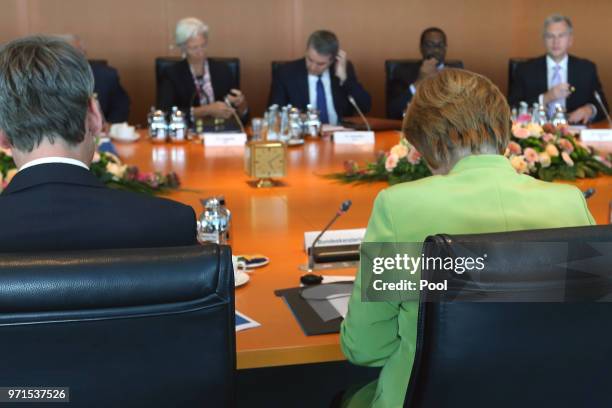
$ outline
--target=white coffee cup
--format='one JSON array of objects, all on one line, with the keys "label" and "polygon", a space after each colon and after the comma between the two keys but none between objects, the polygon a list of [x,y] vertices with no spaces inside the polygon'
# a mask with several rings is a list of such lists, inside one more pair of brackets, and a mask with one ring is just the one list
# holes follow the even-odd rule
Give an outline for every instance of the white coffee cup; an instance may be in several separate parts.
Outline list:
[{"label": "white coffee cup", "polygon": [[237,279],[239,275],[245,272],[246,272],[246,262],[238,260],[238,257],[234,256],[232,256],[232,261],[234,274],[234,278]]}]

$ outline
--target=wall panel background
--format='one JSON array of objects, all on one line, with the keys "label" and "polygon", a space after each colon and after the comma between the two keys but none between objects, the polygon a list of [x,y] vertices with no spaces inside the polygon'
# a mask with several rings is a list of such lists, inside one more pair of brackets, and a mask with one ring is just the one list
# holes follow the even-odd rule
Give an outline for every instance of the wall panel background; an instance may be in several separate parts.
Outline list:
[{"label": "wall panel background", "polygon": [[449,38],[448,58],[462,59],[467,68],[488,76],[506,93],[508,57],[542,55],[541,26],[544,17],[553,12],[565,13],[574,19],[575,43],[571,53],[595,61],[608,98],[612,98],[612,53],[603,32],[612,25],[612,3],[608,0],[591,0],[586,4],[568,0],[541,0],[536,2],[524,0],[440,0],[433,2],[418,0],[262,0],[108,0],[102,1],[56,0],[0,0],[3,12],[0,16],[0,43],[31,33],[76,33],[86,42],[89,58],[106,59],[119,70],[124,86],[132,98],[131,123],[143,123],[155,96],[154,58],[163,55],[176,55],[178,51],[170,49],[175,24],[181,17],[194,16],[206,22],[211,28],[209,56],[235,56],[241,59],[242,88],[247,95],[254,115],[258,115],[265,109],[270,83],[270,61],[297,58],[302,55],[307,35],[315,29],[326,28],[336,32],[354,64],[360,79],[373,96],[372,116],[384,115],[384,59],[418,57],[418,40],[420,32],[428,26],[439,26],[445,30]]}]

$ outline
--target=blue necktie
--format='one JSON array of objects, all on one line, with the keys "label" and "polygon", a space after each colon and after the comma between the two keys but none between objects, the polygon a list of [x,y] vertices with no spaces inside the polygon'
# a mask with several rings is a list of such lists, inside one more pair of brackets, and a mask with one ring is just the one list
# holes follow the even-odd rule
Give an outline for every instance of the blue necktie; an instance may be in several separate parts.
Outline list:
[{"label": "blue necktie", "polygon": [[321,123],[329,123],[327,104],[324,86],[322,81],[322,77],[320,75],[317,80],[316,89],[317,93],[316,97],[317,107],[319,111],[319,116]]}]

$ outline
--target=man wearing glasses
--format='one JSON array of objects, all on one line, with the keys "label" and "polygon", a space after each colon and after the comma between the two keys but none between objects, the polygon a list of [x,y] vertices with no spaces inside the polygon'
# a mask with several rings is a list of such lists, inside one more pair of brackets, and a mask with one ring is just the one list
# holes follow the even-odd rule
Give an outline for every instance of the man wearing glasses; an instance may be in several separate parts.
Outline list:
[{"label": "man wearing glasses", "polygon": [[420,51],[423,59],[417,63],[407,64],[398,66],[393,74],[393,79],[389,85],[388,93],[390,96],[389,104],[387,108],[387,116],[390,118],[401,119],[407,106],[415,92],[419,82],[437,72],[448,66],[455,68],[463,68],[462,62],[447,64],[445,61],[447,46],[447,40],[446,35],[442,29],[435,27],[430,27],[423,31],[420,38]]},{"label": "man wearing glasses", "polygon": [[547,55],[536,58],[519,65],[516,70],[512,87],[509,94],[509,102],[511,106],[517,106],[522,100],[531,105],[534,101],[545,105],[550,116],[558,105],[562,106],[569,114],[567,119],[572,123],[586,123],[603,119],[605,116],[595,94],[599,95],[602,103],[607,107],[607,103],[597,73],[595,64],[588,60],[568,55],[568,51],[573,42],[573,26],[569,17],[555,14],[548,17],[544,22],[543,39],[547,51]]}]

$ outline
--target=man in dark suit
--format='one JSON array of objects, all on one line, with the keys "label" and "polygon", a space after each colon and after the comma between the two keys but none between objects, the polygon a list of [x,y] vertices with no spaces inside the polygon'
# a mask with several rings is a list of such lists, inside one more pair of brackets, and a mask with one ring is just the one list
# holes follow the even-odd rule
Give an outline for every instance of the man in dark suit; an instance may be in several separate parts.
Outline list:
[{"label": "man in dark suit", "polygon": [[286,63],[276,68],[273,74],[271,89],[269,99],[269,105],[275,104],[282,106],[290,104],[302,110],[306,109],[308,104],[320,111],[320,118],[323,123],[338,124],[344,117],[357,114],[349,100],[349,96],[353,97],[356,103],[364,114],[371,109],[371,99],[369,94],[358,81],[353,66],[347,59],[347,53],[339,49],[339,43],[335,34],[329,31],[321,30],[311,34],[307,42],[305,58]]},{"label": "man in dark suit", "polygon": [[[111,123],[120,123],[128,121],[130,105],[130,99],[120,82],[118,71],[114,68],[102,62],[96,61],[91,61],[90,66],[92,70],[95,84],[94,91],[96,94],[106,122]],[[85,55],[87,55],[85,45],[79,36],[72,34],[64,34],[57,37],[67,42]]]},{"label": "man in dark suit", "polygon": [[138,194],[108,189],[88,170],[96,148],[95,137],[102,127],[102,116],[93,95],[94,81],[90,68],[82,53],[60,39],[48,37],[26,37],[7,44],[0,49],[0,146],[11,149],[18,171],[0,197],[0,252],[177,246],[196,244],[196,223],[193,209],[177,202]]},{"label": "man in dark suit", "polygon": [[389,84],[389,88],[386,93],[390,96],[387,108],[387,117],[394,119],[402,119],[407,106],[416,91],[416,87],[420,81],[432,75],[447,66],[458,68],[463,68],[463,63],[446,64],[445,59],[447,48],[447,37],[442,29],[435,27],[430,27],[423,31],[420,38],[420,51],[423,59],[417,63],[398,66],[393,74],[393,79]]},{"label": "man in dark suit", "polygon": [[545,20],[543,33],[544,43],[547,50],[547,55],[533,59],[519,65],[516,69],[512,88],[509,93],[509,102],[510,106],[516,106],[522,101],[530,104],[537,102],[546,106],[550,117],[554,111],[556,105],[561,105],[569,112],[568,120],[573,123],[586,123],[590,121],[603,119],[605,115],[597,101],[595,93],[599,93],[602,103],[607,107],[607,103],[597,73],[595,64],[588,60],[568,55],[568,51],[573,42],[573,27],[571,21],[568,17],[559,15],[552,15]]},{"label": "man in dark suit", "polygon": [[91,62],[90,65],[93,73],[95,85],[94,91],[97,95],[98,101],[103,112],[105,120],[110,123],[120,123],[128,121],[130,105],[130,100],[128,95],[121,84],[117,70],[114,68],[99,62]]}]

